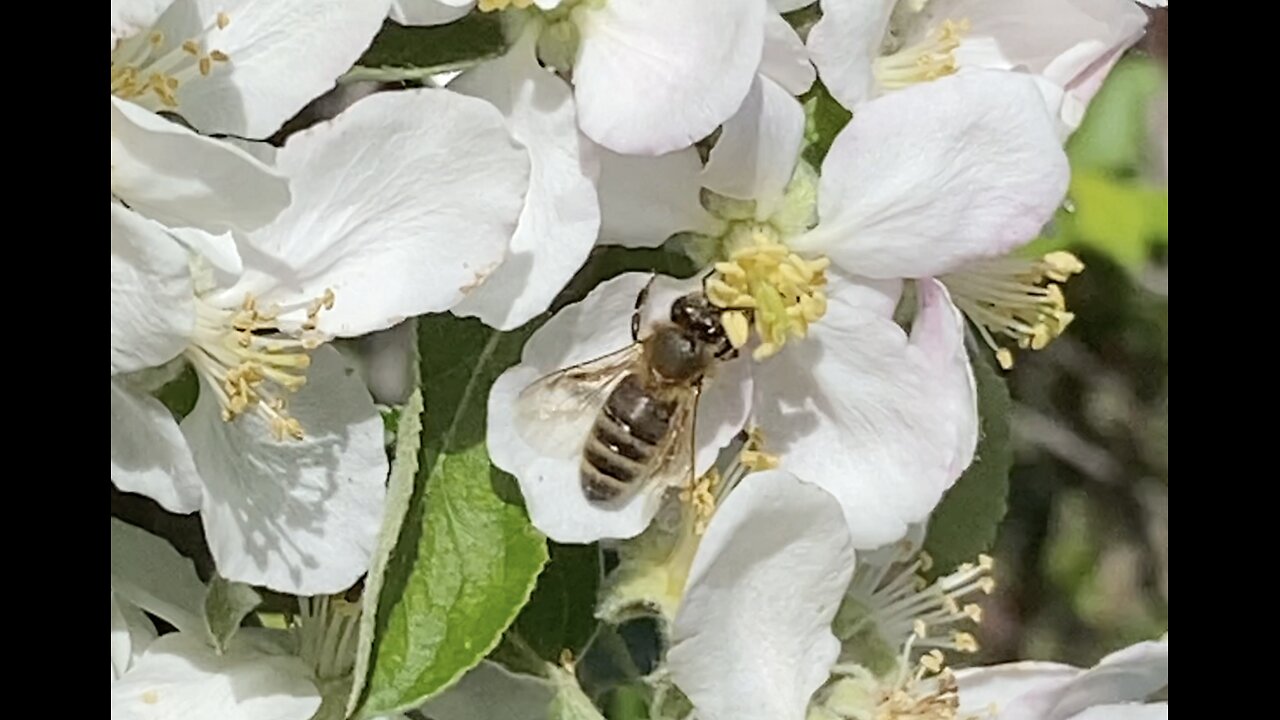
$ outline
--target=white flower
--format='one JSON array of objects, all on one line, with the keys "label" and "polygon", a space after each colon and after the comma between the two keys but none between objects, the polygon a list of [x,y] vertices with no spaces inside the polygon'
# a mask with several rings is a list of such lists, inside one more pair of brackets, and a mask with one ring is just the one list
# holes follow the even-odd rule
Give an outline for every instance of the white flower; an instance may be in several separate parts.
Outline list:
[{"label": "white flower", "polygon": [[784,472],[768,471],[749,476],[733,489],[715,515],[693,559],[686,591],[674,623],[668,659],[672,680],[692,700],[699,720],[802,720],[811,695],[824,684],[840,652],[840,643],[830,628],[854,569],[854,550],[838,504],[827,493]]},{"label": "white flower", "polygon": [[[359,377],[323,339],[361,335],[423,313],[449,310],[503,261],[529,178],[527,154],[509,137],[501,116],[487,103],[438,89],[375,94],[358,102],[333,121],[293,135],[274,160],[291,183],[294,202],[275,221],[242,238],[243,272],[226,280],[188,272],[186,252],[153,223],[137,234],[113,205],[113,277],[112,480],[123,489],[147,494],[175,513],[200,510],[214,558],[223,577],[302,595],[344,590],[365,570],[381,518],[387,468],[381,419]],[[202,387],[197,405],[179,426],[136,378],[115,373],[117,348],[151,347],[147,360],[160,364],[179,354],[196,369]]]},{"label": "white flower", "polygon": [[[654,155],[685,147],[708,135],[737,109],[745,96],[764,55],[766,0],[539,0],[481,0],[480,10],[518,9],[536,29],[539,58],[561,72],[571,70],[579,127],[594,141],[619,153]],[[458,18],[468,10],[472,3],[453,0],[395,0],[392,18],[409,24],[437,24]]]},{"label": "white flower", "polygon": [[920,526],[901,542],[857,555],[856,566],[850,539],[831,496],[782,472],[768,471],[749,475],[729,491],[695,550],[672,631],[668,660],[671,680],[693,703],[698,720],[758,719],[861,720],[906,717],[928,720],[1088,720],[1167,717],[1167,704],[1133,706],[1168,683],[1167,636],[1158,642],[1141,643],[1104,658],[1096,668],[1088,671],[1056,663],[1026,662],[954,671],[945,667],[942,649],[972,652],[978,648],[972,634],[954,629],[955,623],[981,621],[981,609],[967,598],[993,588],[988,557],[929,583],[916,574],[928,568],[929,558],[918,551],[923,534]]},{"label": "white flower", "polygon": [[1121,54],[1141,37],[1148,18],[1133,0],[831,0],[822,0],[823,16],[809,34],[808,45],[823,81],[836,99],[850,109],[884,92],[974,68],[1000,69],[1029,73],[1037,77],[1052,111],[1061,118],[1063,136],[1077,128],[1089,101]]},{"label": "white flower", "polygon": [[270,135],[311,100],[331,88],[339,75],[347,70],[367,47],[389,11],[388,0],[120,0],[112,0],[112,94],[152,110],[172,110],[203,132],[262,138]]},{"label": "white flower", "polygon": [[587,141],[579,133],[571,90],[561,79],[539,65],[535,56],[536,30],[528,28],[506,55],[466,72],[450,82],[449,89],[490,101],[505,115],[513,137],[527,147],[532,158],[529,192],[506,260],[489,278],[452,309],[456,315],[475,315],[489,325],[504,330],[520,326],[543,311],[585,261],[595,242],[601,220],[595,184],[599,164]]},{"label": "white flower", "polygon": [[[111,558],[112,656],[111,717],[120,720],[157,720],[180,717],[196,720],[309,720],[322,703],[311,668],[289,651],[286,636],[260,628],[241,628],[220,653],[207,640],[202,610],[205,590],[192,565],[162,539],[113,518]],[[157,638],[155,628],[143,610],[173,625],[178,631]]]},{"label": "white flower", "polygon": [[1168,685],[1168,634],[1158,640],[1140,642],[1108,655],[1092,668],[1085,669],[1053,662],[1025,661],[956,671],[962,717],[966,712],[982,719],[1003,720],[1152,720],[1168,718],[1168,702],[1143,704],[1144,699]]},{"label": "white flower", "polygon": [[[1032,237],[1060,200],[1066,185],[1066,162],[1031,80],[1010,74],[974,72],[887,96],[865,106],[834,142],[817,182],[802,168],[793,175],[802,129],[798,104],[765,77],[740,115],[730,121],[703,174],[692,150],[651,159],[604,154],[601,179],[602,241],[656,245],[680,230],[704,233],[718,264],[706,288],[711,299],[725,307],[728,335],[746,341],[749,316],[762,340],[753,353],[763,362],[731,361],[719,367],[703,395],[697,419],[698,475],[709,468],[715,455],[752,415],[784,468],[840,497],[857,548],[872,548],[896,539],[927,514],[971,460],[978,430],[973,379],[963,344],[962,320],[941,284],[929,278],[981,257],[998,255]],[[490,394],[489,447],[494,462],[519,478],[534,524],[563,543],[632,537],[644,529],[657,510],[664,487],[654,484],[618,508],[601,508],[584,500],[576,455],[546,457],[523,440],[509,411],[522,388],[546,373],[619,350],[631,342],[625,317],[646,278],[634,274],[613,280],[539,329],[525,348],[522,362],[499,378]],[[904,278],[915,278],[919,310],[908,335],[892,319]],[[663,314],[677,293],[696,289],[697,284],[662,288],[661,282],[649,296],[648,317]],[[698,188],[705,183],[755,202],[716,201],[710,214],[698,201]],[[811,226],[816,184],[819,223]]]}]

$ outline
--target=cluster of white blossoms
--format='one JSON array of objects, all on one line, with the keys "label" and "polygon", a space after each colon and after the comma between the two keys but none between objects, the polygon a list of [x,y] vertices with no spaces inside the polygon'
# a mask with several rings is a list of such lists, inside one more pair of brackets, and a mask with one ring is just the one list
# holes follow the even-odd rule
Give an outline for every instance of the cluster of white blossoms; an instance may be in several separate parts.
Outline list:
[{"label": "cluster of white blossoms", "polygon": [[[1059,285],[1084,268],[1071,254],[1019,255],[1062,204],[1070,176],[1063,145],[1111,66],[1143,33],[1147,14],[1130,0],[819,0],[820,19],[802,35],[782,15],[813,3],[790,0],[111,0],[111,482],[178,514],[198,513],[218,577],[301,598],[281,627],[246,627],[225,638],[209,636],[204,589],[192,565],[160,538],[112,520],[112,711],[115,718],[331,718],[326,685],[350,681],[357,608],[339,598],[368,572],[383,519],[389,470],[383,419],[354,363],[331,344],[446,311],[507,332],[543,315],[598,245],[675,248],[701,266],[690,280],[624,272],[544,321],[488,395],[487,449],[493,464],[517,478],[533,526],[558,543],[607,543],[624,559],[606,583],[600,614],[616,618],[640,605],[661,614],[669,641],[662,681],[703,720],[875,719],[1048,718],[1122,718],[1096,705],[1139,701],[1167,683],[1167,638],[1116,653],[1091,671],[1043,663],[950,672],[942,654],[976,647],[963,623],[981,619],[972,597],[991,588],[988,558],[929,583],[919,581],[921,525],[973,459],[980,432],[975,381],[966,346],[966,318],[1006,369],[1016,348],[1041,349],[1072,321]],[[594,503],[582,492],[580,455],[550,454],[526,441],[513,410],[523,389],[542,376],[630,346],[632,311],[643,291],[642,327],[668,316],[674,298],[701,290],[716,309],[735,357],[718,364],[697,401],[693,468],[686,478],[647,485],[619,504]],[[470,13],[500,13],[507,49],[446,83],[371,93],[320,123],[278,139],[283,126],[355,65],[388,19],[404,25],[446,25]],[[800,100],[818,78],[852,116],[816,168],[802,157],[813,131]],[[524,683],[486,663],[431,707],[438,720],[451,714],[477,677]],[[195,406],[178,417],[156,394],[186,373],[199,383]],[[1125,705],[1123,718],[1167,717],[1167,705]]]}]

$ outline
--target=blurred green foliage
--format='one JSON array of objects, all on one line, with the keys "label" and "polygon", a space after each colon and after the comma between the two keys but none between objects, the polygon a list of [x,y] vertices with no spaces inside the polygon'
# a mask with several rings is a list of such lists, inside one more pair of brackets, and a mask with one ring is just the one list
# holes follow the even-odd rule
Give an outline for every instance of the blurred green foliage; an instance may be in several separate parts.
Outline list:
[{"label": "blurred green foliage", "polygon": [[1159,142],[1167,143],[1167,124],[1152,123],[1152,103],[1166,87],[1167,67],[1144,55],[1132,55],[1120,62],[1092,103],[1084,123],[1067,146],[1074,173],[1068,203],[1032,251],[1069,248],[1082,257],[1088,269],[1064,287],[1068,305],[1078,318],[1067,333],[1041,352],[1021,352],[1016,368],[1008,374],[1014,404],[1015,454],[1008,513],[995,547],[999,588],[986,604],[986,617],[979,635],[985,646],[974,662],[997,662],[1019,658],[1052,659],[1087,665],[1125,644],[1160,635],[1168,626],[1168,191],[1157,163]]}]

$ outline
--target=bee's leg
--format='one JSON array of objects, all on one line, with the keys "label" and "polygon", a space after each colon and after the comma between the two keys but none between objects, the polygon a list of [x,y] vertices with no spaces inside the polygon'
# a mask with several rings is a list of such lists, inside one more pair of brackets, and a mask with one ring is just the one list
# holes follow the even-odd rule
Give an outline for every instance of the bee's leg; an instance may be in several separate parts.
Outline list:
[{"label": "bee's leg", "polygon": [[639,333],[641,321],[641,316],[643,307],[647,301],[650,289],[656,277],[656,275],[642,289],[637,296],[631,321],[631,333],[634,341],[639,341]]},{"label": "bee's leg", "polygon": [[714,356],[716,360],[728,361],[736,359],[739,355],[739,349],[729,346],[717,352]]}]

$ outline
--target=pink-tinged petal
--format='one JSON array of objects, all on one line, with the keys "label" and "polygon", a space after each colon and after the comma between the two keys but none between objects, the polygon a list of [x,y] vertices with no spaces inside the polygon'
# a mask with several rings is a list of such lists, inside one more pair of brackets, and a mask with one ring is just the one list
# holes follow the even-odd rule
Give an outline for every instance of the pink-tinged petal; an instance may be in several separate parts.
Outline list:
[{"label": "pink-tinged petal", "polygon": [[1001,255],[1033,239],[1059,206],[1067,187],[1070,172],[1053,119],[1046,111],[1035,81],[1026,75],[998,71],[974,71],[959,74],[889,94],[861,106],[853,119],[837,137],[824,161],[820,183],[818,227],[788,243],[797,250],[822,253],[847,272],[878,278],[922,278],[946,273],[971,259]]},{"label": "pink-tinged petal", "polygon": [[746,477],[717,510],[693,560],[684,597],[676,617],[668,657],[672,680],[692,700],[698,717],[707,720],[802,720],[811,695],[827,680],[841,648],[830,627],[854,571],[854,553],[839,505],[830,494],[783,471],[766,471]]},{"label": "pink-tinged petal", "polygon": [[909,336],[883,312],[885,291],[860,289],[860,284],[835,274],[831,276],[828,313],[811,327],[808,338],[791,343],[756,367],[754,411],[766,437],[766,449],[782,456],[782,467],[832,493],[843,506],[856,548],[873,549],[904,536],[910,523],[923,521],[970,461],[977,439],[976,390],[963,345],[963,319],[949,302],[940,284],[921,283],[919,312]]},{"label": "pink-tinged petal", "polygon": [[573,73],[581,129],[596,142],[618,153],[656,155],[684,148],[706,136],[733,113],[744,99],[760,64],[764,34],[765,0],[612,0],[598,8],[583,9],[577,17],[581,38]]}]

